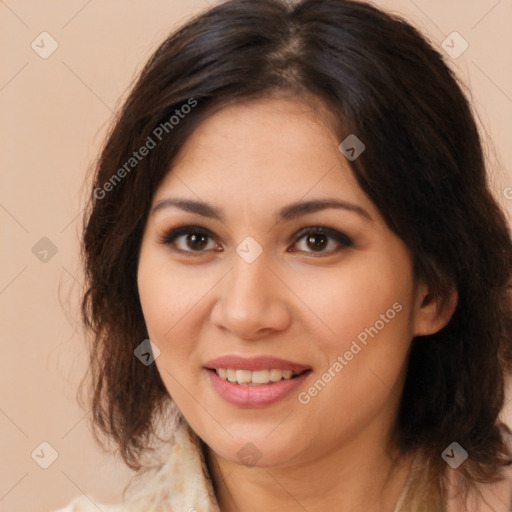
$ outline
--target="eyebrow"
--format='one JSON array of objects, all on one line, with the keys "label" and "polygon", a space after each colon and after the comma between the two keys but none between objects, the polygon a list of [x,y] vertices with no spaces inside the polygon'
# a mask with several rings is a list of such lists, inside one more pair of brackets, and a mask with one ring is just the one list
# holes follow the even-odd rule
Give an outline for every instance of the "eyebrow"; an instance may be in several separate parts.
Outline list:
[{"label": "eyebrow", "polygon": [[[275,218],[276,222],[289,221],[301,216],[317,212],[326,209],[342,209],[356,214],[362,217],[366,220],[373,221],[372,217],[366,210],[359,206],[346,201],[332,198],[324,198],[305,201],[298,201],[290,204],[280,209]],[[211,218],[216,218],[224,223],[225,217],[221,209],[204,202],[186,199],[168,198],[164,198],[156,203],[151,210],[151,214],[167,208],[174,207],[192,213]]]}]

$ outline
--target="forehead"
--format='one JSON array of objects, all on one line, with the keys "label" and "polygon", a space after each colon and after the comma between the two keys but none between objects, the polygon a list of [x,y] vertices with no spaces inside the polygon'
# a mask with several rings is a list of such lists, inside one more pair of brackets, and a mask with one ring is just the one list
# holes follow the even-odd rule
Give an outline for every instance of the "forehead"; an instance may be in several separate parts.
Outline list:
[{"label": "forehead", "polygon": [[216,112],[202,122],[191,135],[178,154],[171,169],[155,194],[154,203],[170,193],[197,199],[219,199],[227,208],[229,204],[268,208],[268,203],[279,203],[292,202],[306,196],[328,195],[343,199],[362,202],[368,208],[371,203],[358,185],[345,158],[338,148],[339,142],[332,119],[325,111],[315,110],[311,103],[298,100],[273,98],[253,100],[228,106]]}]

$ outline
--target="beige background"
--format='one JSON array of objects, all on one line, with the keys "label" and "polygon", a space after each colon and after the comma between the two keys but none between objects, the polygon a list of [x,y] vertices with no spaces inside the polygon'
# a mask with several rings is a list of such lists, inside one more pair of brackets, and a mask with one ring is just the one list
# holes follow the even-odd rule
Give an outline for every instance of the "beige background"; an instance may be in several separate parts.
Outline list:
[{"label": "beige background", "polygon": [[[85,353],[78,329],[77,295],[81,288],[77,246],[83,200],[83,182],[117,104],[143,63],[167,33],[190,16],[208,7],[206,0],[103,1],[99,0],[45,1],[0,0],[2,69],[0,74],[1,160],[0,219],[2,247],[0,270],[0,300],[2,328],[0,418],[1,443],[0,512],[55,510],[83,492],[99,501],[115,502],[130,473],[116,458],[100,453],[88,430],[88,411],[79,408],[75,400],[76,388],[85,368]],[[375,3],[402,14],[425,31],[437,48],[451,32],[458,31],[470,45],[458,60],[448,59],[471,89],[474,105],[494,149],[489,150],[493,172],[493,188],[509,215],[512,208],[512,144],[512,68],[509,58],[512,48],[512,0],[446,1],[383,0]],[[45,440],[59,453],[55,462],[45,471],[30,457],[32,452]],[[30,45],[45,30],[58,42],[58,50],[45,60]],[[45,236],[58,248],[56,254],[43,263],[31,250]],[[48,460],[49,450],[44,448],[39,460]]]}]

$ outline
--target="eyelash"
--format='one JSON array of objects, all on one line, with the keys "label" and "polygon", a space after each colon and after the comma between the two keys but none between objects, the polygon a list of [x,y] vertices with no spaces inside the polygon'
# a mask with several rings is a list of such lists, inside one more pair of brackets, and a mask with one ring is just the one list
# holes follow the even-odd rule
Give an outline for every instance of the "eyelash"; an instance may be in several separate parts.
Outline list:
[{"label": "eyelash", "polygon": [[[345,248],[354,247],[353,240],[342,232],[323,226],[310,226],[297,232],[293,238],[293,245],[297,244],[300,240],[310,235],[323,235],[329,238],[327,244],[331,240],[335,240],[341,247],[328,251],[291,251],[294,252],[301,252],[313,255],[331,255]],[[159,242],[164,245],[174,245],[176,240],[181,236],[186,235],[202,235],[208,237],[215,242],[215,237],[211,231],[201,227],[192,225],[188,225],[172,228],[160,238]],[[193,256],[202,256],[207,250],[201,250],[197,251],[180,249],[173,246],[173,250]],[[221,249],[216,248],[212,250],[221,252]]]}]

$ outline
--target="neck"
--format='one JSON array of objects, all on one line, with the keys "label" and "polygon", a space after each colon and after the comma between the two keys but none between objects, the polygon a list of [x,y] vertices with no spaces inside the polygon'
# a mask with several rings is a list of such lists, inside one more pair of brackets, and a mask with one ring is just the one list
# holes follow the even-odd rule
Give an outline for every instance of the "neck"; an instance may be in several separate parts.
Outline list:
[{"label": "neck", "polygon": [[379,512],[392,512],[405,483],[412,464],[413,454],[393,460],[384,450],[375,449],[375,445],[365,443],[364,435],[361,440],[331,451],[324,456],[313,460],[306,460],[296,464],[277,467],[245,467],[225,459],[207,448],[206,457],[221,512],[255,512],[263,510],[279,510],[283,512],[295,512],[299,510],[306,510],[310,512],[368,510],[379,510]]}]

